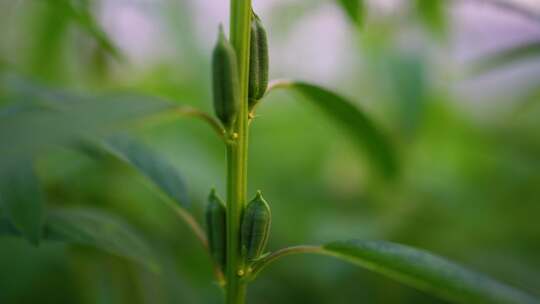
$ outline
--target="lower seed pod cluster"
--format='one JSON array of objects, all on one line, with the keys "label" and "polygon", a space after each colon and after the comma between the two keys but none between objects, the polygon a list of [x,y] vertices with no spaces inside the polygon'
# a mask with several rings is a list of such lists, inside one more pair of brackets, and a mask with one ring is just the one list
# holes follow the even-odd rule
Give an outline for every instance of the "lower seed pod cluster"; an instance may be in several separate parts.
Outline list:
[{"label": "lower seed pod cluster", "polygon": [[271,221],[271,214],[269,205],[264,199],[260,191],[259,191],[256,196],[247,206],[245,210],[241,226],[241,239],[242,249],[248,262],[256,260],[263,254],[268,240]]},{"label": "lower seed pod cluster", "polygon": [[[247,264],[254,262],[262,257],[268,241],[271,221],[271,213],[269,205],[262,196],[260,190],[256,196],[247,206],[243,214],[240,230],[240,237],[242,257]],[[227,259],[226,207],[222,200],[217,196],[215,190],[212,190],[208,198],[208,202],[205,213],[207,229],[207,235],[210,252],[214,261],[224,273],[225,272]]]},{"label": "lower seed pod cluster", "polygon": [[205,214],[207,227],[207,235],[209,247],[212,257],[217,265],[224,271],[226,264],[226,209],[225,205],[217,195],[213,189],[208,197],[208,203]]}]

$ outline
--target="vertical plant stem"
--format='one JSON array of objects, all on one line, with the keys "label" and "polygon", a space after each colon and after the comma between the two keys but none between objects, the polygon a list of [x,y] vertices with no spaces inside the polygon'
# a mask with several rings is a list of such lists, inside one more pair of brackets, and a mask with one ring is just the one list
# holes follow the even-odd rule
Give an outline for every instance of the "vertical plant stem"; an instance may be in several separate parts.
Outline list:
[{"label": "vertical plant stem", "polygon": [[233,130],[234,134],[232,142],[228,144],[227,151],[227,234],[226,304],[241,304],[245,302],[246,287],[241,275],[243,269],[240,245],[240,227],[243,211],[246,204],[247,186],[248,132],[248,82],[251,4],[251,0],[231,0],[230,13],[230,39],[236,53],[239,72],[241,105]]}]

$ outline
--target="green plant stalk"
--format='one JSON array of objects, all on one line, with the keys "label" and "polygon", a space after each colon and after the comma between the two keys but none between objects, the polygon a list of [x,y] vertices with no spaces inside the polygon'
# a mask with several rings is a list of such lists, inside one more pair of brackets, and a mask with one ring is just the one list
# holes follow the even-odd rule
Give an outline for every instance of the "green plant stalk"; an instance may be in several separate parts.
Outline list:
[{"label": "green plant stalk", "polygon": [[241,105],[231,135],[231,140],[227,146],[227,237],[226,304],[241,304],[245,303],[246,286],[242,276],[244,272],[240,246],[240,225],[247,198],[247,170],[248,148],[248,84],[251,5],[251,0],[231,0],[230,14],[230,40],[236,52],[239,72]]}]

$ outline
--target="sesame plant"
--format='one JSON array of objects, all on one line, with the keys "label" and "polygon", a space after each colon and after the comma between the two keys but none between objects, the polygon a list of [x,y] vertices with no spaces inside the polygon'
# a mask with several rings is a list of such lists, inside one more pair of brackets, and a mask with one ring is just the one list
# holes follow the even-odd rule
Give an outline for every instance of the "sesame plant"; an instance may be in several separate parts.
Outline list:
[{"label": "sesame plant", "polygon": [[[191,230],[207,252],[214,269],[215,280],[223,291],[225,304],[245,304],[249,284],[264,274],[265,269],[286,256],[306,254],[328,256],[377,273],[454,303],[540,303],[530,295],[423,250],[381,240],[344,240],[323,244],[296,245],[279,249],[267,248],[271,227],[271,217],[280,215],[271,213],[271,204],[264,199],[263,191],[248,194],[248,138],[250,126],[256,122],[258,105],[274,90],[287,90],[315,105],[340,127],[364,153],[375,171],[390,179],[397,175],[399,166],[391,141],[377,124],[363,111],[347,99],[318,85],[292,80],[268,81],[269,63],[267,33],[262,21],[253,10],[250,0],[231,0],[229,34],[221,26],[212,57],[212,85],[214,116],[189,106],[181,106],[157,98],[128,94],[121,94],[93,97],[81,96],[39,87],[26,88],[39,101],[4,107],[0,113],[0,136],[11,140],[1,143],[0,201],[2,209],[0,216],[0,234],[25,238],[37,247],[42,241],[63,242],[95,247],[140,263],[159,273],[159,263],[154,260],[151,247],[131,228],[105,212],[63,208],[45,208],[43,195],[33,164],[38,155],[54,146],[67,146],[98,159],[112,158],[132,166],[157,187],[166,203]],[[182,177],[166,160],[129,136],[108,132],[122,125],[163,116],[194,117],[207,123],[222,141],[226,155],[226,193],[223,200],[216,190],[209,190],[203,224],[188,210],[186,190]]]}]

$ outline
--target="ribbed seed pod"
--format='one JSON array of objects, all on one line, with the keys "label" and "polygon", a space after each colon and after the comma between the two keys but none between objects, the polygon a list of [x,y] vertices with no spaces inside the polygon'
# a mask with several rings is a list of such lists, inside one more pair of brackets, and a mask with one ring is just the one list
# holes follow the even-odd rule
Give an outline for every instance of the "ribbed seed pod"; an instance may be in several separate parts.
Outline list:
[{"label": "ribbed seed pod", "polygon": [[218,40],[213,52],[212,66],[213,80],[213,92],[214,108],[216,115],[221,121],[227,129],[230,129],[236,117],[240,105],[239,94],[239,79],[237,65],[237,60],[234,49],[230,43],[226,38],[222,26],[220,26]]},{"label": "ribbed seed pod", "polygon": [[207,233],[209,248],[214,261],[220,266],[223,271],[225,271],[226,259],[226,209],[225,205],[216,194],[214,189],[212,190],[208,199],[208,203],[205,214],[207,227]]},{"label": "ribbed seed pod", "polygon": [[260,191],[259,191],[256,196],[248,205],[245,210],[241,227],[241,237],[242,249],[245,253],[247,261],[251,261],[257,259],[264,251],[268,240],[271,221],[271,213],[269,205],[264,199]]},{"label": "ribbed seed pod", "polygon": [[249,79],[249,105],[251,107],[260,99],[264,96],[268,85],[269,61],[267,35],[259,17],[253,13],[251,25],[250,52]]}]

